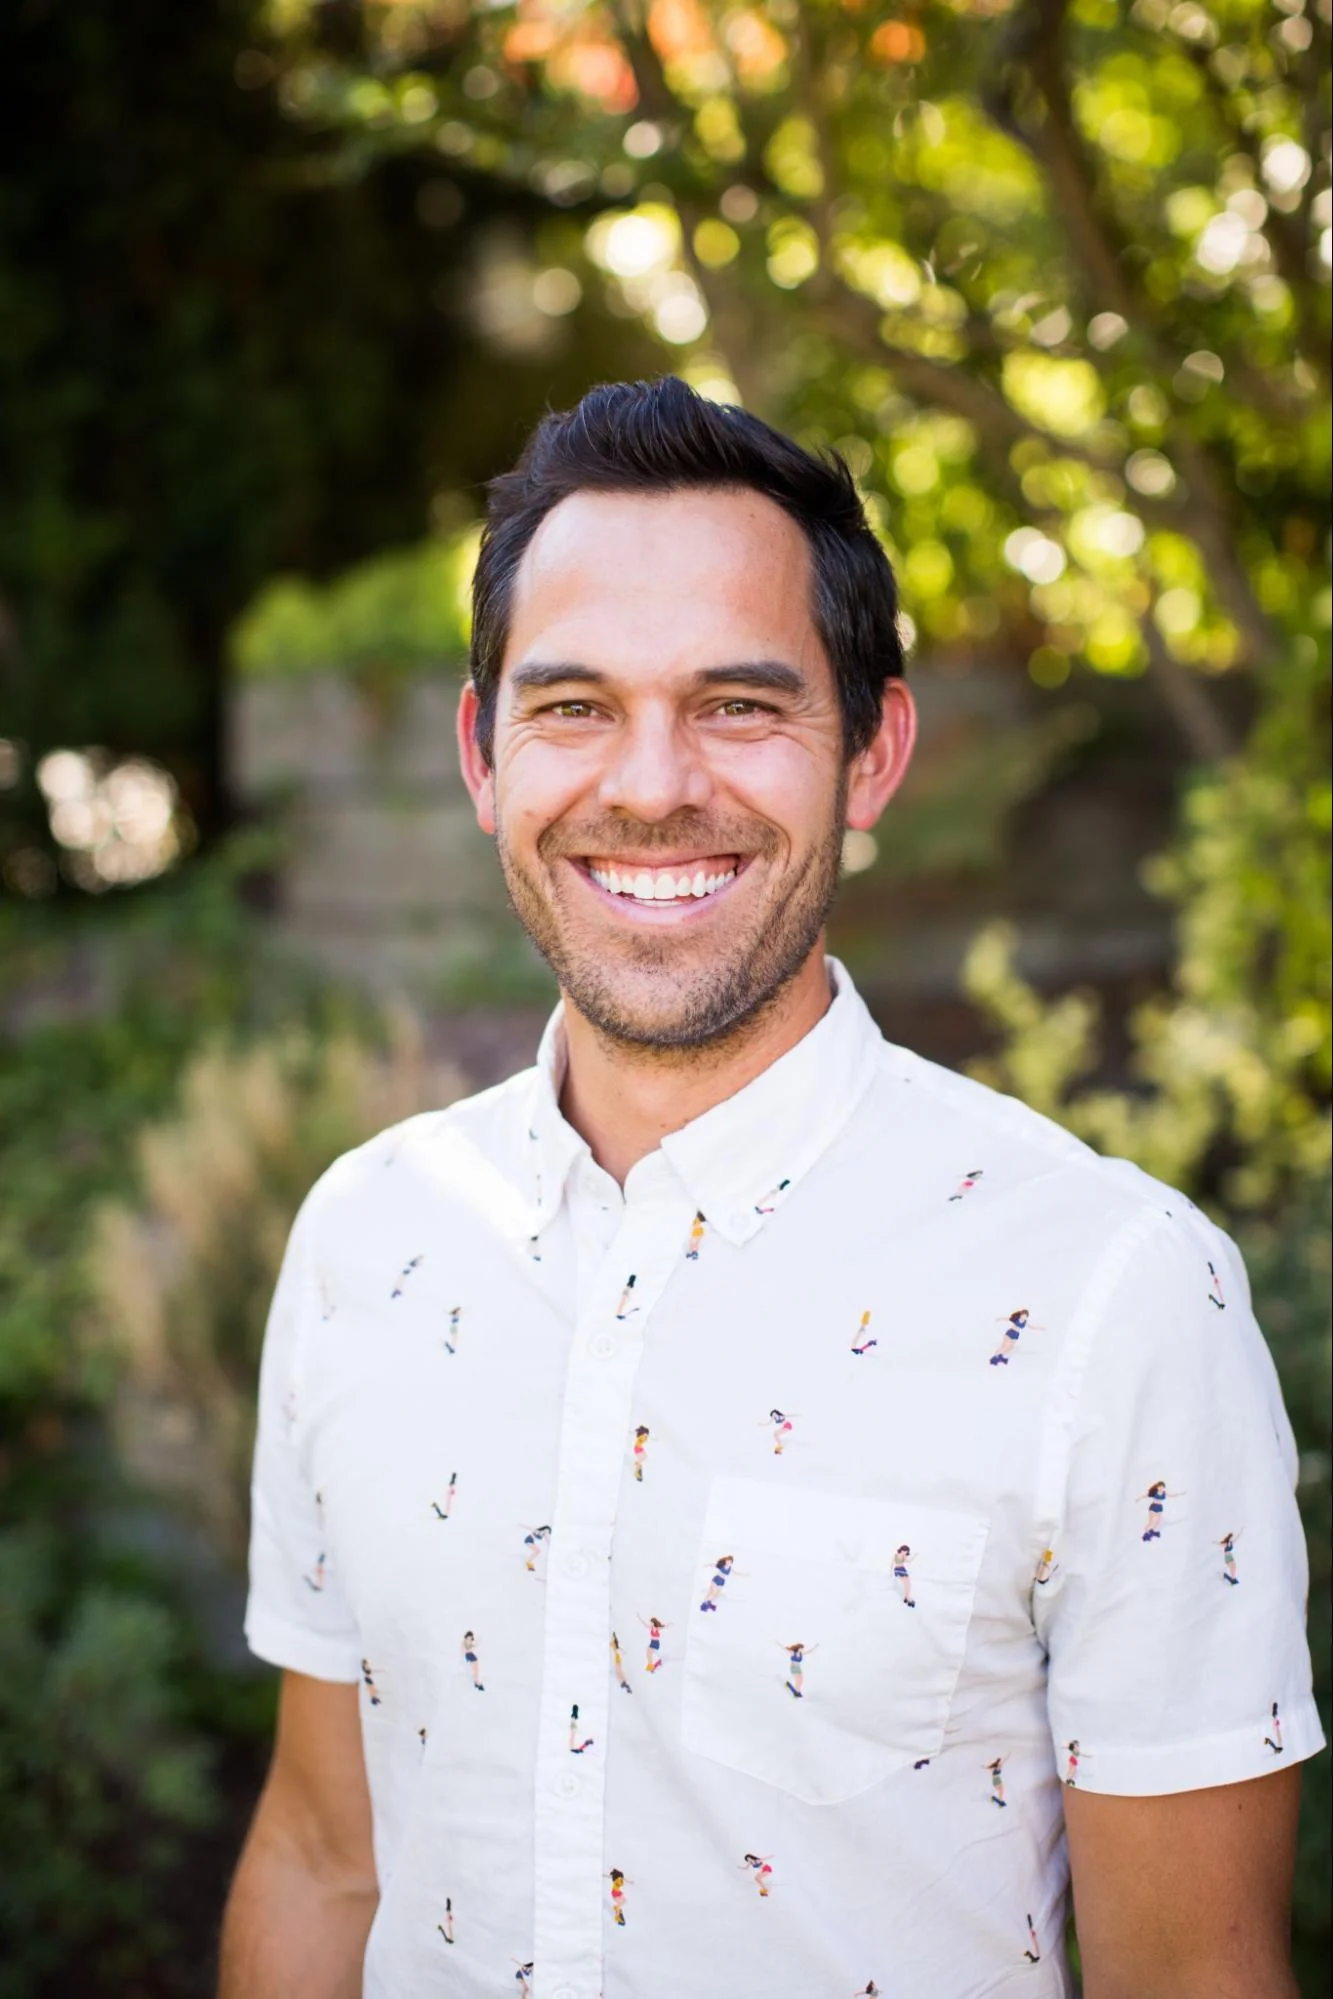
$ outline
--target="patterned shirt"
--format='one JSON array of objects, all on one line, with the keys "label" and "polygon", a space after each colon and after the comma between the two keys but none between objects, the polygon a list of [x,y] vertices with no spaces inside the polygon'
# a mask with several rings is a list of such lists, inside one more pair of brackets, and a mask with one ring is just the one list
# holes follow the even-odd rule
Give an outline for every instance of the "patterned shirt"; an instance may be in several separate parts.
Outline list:
[{"label": "patterned shirt", "polygon": [[1148,1796],[1254,1778],[1321,1746],[1303,1627],[1305,1568],[1291,1433],[1234,1245],[1183,1197],[1005,1098],[884,1041],[838,966],[836,997],[820,1024],[764,1074],[641,1159],[620,1190],[559,1113],[563,1037],[556,1014],[534,1070],[447,1110],[414,1117],[337,1162],[306,1201],[288,1249],[265,1344],[255,1478],[249,1643],[274,1664],[359,1687],[381,1898],[364,1962],[367,1999],[600,1999],[1067,1994],[1062,1786]]}]

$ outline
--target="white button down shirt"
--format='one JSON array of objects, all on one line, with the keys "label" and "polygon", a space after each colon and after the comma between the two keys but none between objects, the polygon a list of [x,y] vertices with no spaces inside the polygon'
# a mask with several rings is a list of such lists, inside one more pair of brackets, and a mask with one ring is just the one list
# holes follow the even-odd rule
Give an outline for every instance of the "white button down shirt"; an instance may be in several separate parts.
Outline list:
[{"label": "white button down shirt", "polygon": [[516,1994],[538,1999],[925,1999],[1067,1993],[1062,1787],[1153,1795],[1256,1777],[1321,1745],[1303,1631],[1305,1568],[1290,1431],[1234,1246],[1182,1197],[1010,1101],[885,1042],[836,966],[836,999],[815,1030],[756,1080],[640,1160],[621,1191],[559,1114],[559,1015],[532,1071],[464,1103],[410,1120],[340,1160],[298,1218],[275,1299],[262,1372],[248,1640],[269,1662],[359,1687],[381,1899],[364,1966],[369,1999]]}]

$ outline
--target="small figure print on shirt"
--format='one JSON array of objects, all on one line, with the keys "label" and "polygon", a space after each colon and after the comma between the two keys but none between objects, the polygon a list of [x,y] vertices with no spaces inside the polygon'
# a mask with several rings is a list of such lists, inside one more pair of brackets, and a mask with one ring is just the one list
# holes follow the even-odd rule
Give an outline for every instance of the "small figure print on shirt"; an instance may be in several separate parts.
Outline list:
[{"label": "small figure print on shirt", "polygon": [[895,1551],[893,1567],[893,1576],[898,1586],[902,1602],[907,1607],[912,1608],[916,1607],[909,1567],[914,1553],[909,1545],[903,1543]]},{"label": "small figure print on shirt", "polygon": [[1220,1310],[1226,1310],[1225,1298],[1220,1277],[1214,1265],[1209,1261],[1207,1265],[1211,1281],[1207,1295],[1210,1303]]},{"label": "small figure print on shirt", "polygon": [[773,1213],[779,1201],[791,1184],[790,1179],[783,1179],[755,1204],[755,1212],[760,1215],[768,1215]]},{"label": "small figure print on shirt", "polygon": [[700,1612],[716,1612],[719,1600],[733,1569],[735,1558],[731,1555],[725,1555],[716,1559],[712,1567],[714,1571],[704,1599],[700,1603]]},{"label": "small figure print on shirt", "polygon": [[741,1868],[749,1870],[755,1878],[760,1898],[768,1898],[772,1875],[771,1856],[763,1856],[753,1853],[746,1853],[743,1860],[740,1864]]},{"label": "small figure print on shirt", "polygon": [[1270,1711],[1269,1731],[1264,1738],[1264,1743],[1276,1756],[1284,1753],[1278,1701],[1273,1701]]},{"label": "small figure print on shirt", "polygon": [[445,1909],[443,1921],[436,1925],[438,1931],[447,1945],[453,1945],[455,1940],[454,1929],[454,1922],[451,1899],[446,1898]]},{"label": "small figure print on shirt", "polygon": [[423,1753],[426,1750],[428,1742],[428,1730],[424,1725],[418,1729],[418,1737]]},{"label": "small figure print on shirt", "polygon": [[808,1645],[802,1642],[783,1643],[783,1648],[788,1656],[788,1676],[783,1683],[788,1691],[795,1699],[804,1699],[804,1663],[807,1655],[819,1649],[817,1645]]},{"label": "small figure print on shirt", "polygon": [[[322,1593],[325,1587],[326,1577],[326,1550],[321,1547],[311,1572],[305,1574],[303,1578],[309,1588],[316,1593]],[[316,1492],[314,1496],[318,1531],[322,1540],[324,1535],[324,1505],[322,1492]]]},{"label": "small figure print on shirt", "polygon": [[1045,1329],[1030,1324],[1030,1312],[1028,1308],[1021,1308],[1010,1313],[1000,1321],[1006,1326],[997,1350],[990,1358],[991,1366],[1007,1366],[1025,1330],[1040,1331]]},{"label": "small figure print on shirt", "polygon": [[991,1803],[1000,1808],[1007,1808],[1007,1803],[1004,1793],[1003,1767],[1007,1757],[1001,1756],[989,1761],[985,1766],[990,1776],[990,1788],[989,1795]]},{"label": "small figure print on shirt", "polygon": [[649,1634],[646,1651],[645,1670],[650,1674],[656,1673],[663,1664],[661,1642],[662,1633],[668,1626],[656,1616],[644,1619],[641,1615],[639,1620],[645,1627]]},{"label": "small figure print on shirt", "polygon": [[1164,1521],[1166,1500],[1184,1496],[1181,1492],[1169,1492],[1164,1480],[1159,1479],[1152,1482],[1146,1492],[1139,1496],[1139,1501],[1148,1501],[1148,1517],[1140,1538],[1145,1543],[1161,1538]]},{"label": "small figure print on shirt", "polygon": [[474,1688],[478,1691],[485,1691],[481,1678],[474,1631],[469,1630],[464,1633],[461,1647],[463,1660],[470,1670]]},{"label": "small figure print on shirt", "polygon": [[459,1341],[462,1307],[456,1306],[450,1309],[447,1330],[443,1338],[443,1344],[446,1352],[452,1356],[457,1353]]},{"label": "small figure print on shirt", "polygon": [[1067,1787],[1077,1787],[1077,1777],[1080,1760],[1080,1745],[1078,1739],[1072,1739],[1066,1743],[1066,1769],[1063,1781]]},{"label": "small figure print on shirt", "polygon": [[536,1573],[538,1569],[538,1562],[544,1548],[548,1545],[552,1531],[550,1525],[544,1524],[529,1528],[524,1534],[525,1568],[528,1573]]},{"label": "small figure print on shirt", "polygon": [[457,1473],[453,1472],[451,1476],[446,1489],[445,1499],[442,1507],[437,1501],[431,1500],[431,1511],[441,1520],[447,1520],[450,1516],[456,1494],[457,1484]]},{"label": "small figure print on shirt", "polygon": [[626,1879],[622,1870],[613,1867],[609,1870],[610,1900],[616,1927],[626,1927],[626,1919],[624,1910]]},{"label": "small figure print on shirt", "polygon": [[579,1738],[579,1707],[575,1703],[571,1708],[568,1746],[571,1754],[581,1755],[594,1746],[594,1738]]},{"label": "small figure print on shirt", "polygon": [[1240,1580],[1238,1575],[1235,1548],[1238,1535],[1229,1531],[1217,1543],[1222,1552],[1223,1565],[1222,1579],[1231,1586],[1238,1586]]},{"label": "small figure print on shirt", "polygon": [[1037,1965],[1041,1960],[1041,1953],[1039,1940],[1030,1913],[1026,1918],[1029,1943],[1023,1954],[1026,1960]]},{"label": "small figure print on shirt", "polygon": [[363,1658],[361,1662],[361,1670],[362,1680],[367,1692],[370,1706],[378,1706],[382,1704],[381,1697],[377,1688],[372,1670],[367,1659]]},{"label": "small figure print on shirt", "polygon": [[871,1318],[871,1312],[867,1310],[862,1313],[856,1339],[850,1349],[853,1355],[862,1356],[879,1344],[877,1338],[866,1337]]},{"label": "small figure print on shirt", "polygon": [[983,1175],[983,1169],[973,1169],[963,1177],[954,1193],[948,1197],[950,1203],[962,1201],[969,1192],[973,1190]]},{"label": "small figure print on shirt", "polygon": [[773,1440],[773,1454],[782,1456],[787,1441],[792,1433],[796,1413],[788,1414],[777,1408],[770,1409],[768,1422],[759,1426],[771,1428]]},{"label": "small figure print on shirt", "polygon": [[636,1312],[639,1308],[631,1303],[637,1279],[635,1274],[630,1274],[620,1298],[616,1311],[615,1316],[618,1321],[623,1321]]},{"label": "small figure print on shirt", "polygon": [[645,1425],[638,1425],[635,1429],[632,1447],[633,1469],[635,1482],[643,1482],[646,1447],[650,1434],[650,1428]]},{"label": "small figure print on shirt", "polygon": [[410,1259],[399,1272],[398,1279],[390,1294],[392,1299],[397,1299],[404,1295],[405,1288],[411,1277],[424,1261],[423,1255],[418,1254]]},{"label": "small figure print on shirt", "polygon": [[523,1963],[516,1959],[514,1961],[519,1967],[515,1975],[515,1982],[519,1988],[519,1999],[531,1999],[532,1981],[534,1970],[534,1960]]},{"label": "small figure print on shirt", "polygon": [[613,1667],[619,1687],[628,1693],[632,1693],[633,1689],[625,1671],[623,1657],[617,1634],[613,1630],[610,1640]]},{"label": "small figure print on shirt", "polygon": [[1036,1586],[1044,1586],[1049,1582],[1059,1565],[1050,1547],[1043,1551],[1034,1574],[1034,1582]]},{"label": "small figure print on shirt", "polygon": [[700,1248],[706,1232],[706,1222],[702,1211],[696,1211],[690,1229],[685,1254],[686,1260],[698,1261]]},{"label": "small figure print on shirt", "polygon": [[852,1999],[879,1999],[879,1988],[872,1978],[865,1986],[852,1995]]}]

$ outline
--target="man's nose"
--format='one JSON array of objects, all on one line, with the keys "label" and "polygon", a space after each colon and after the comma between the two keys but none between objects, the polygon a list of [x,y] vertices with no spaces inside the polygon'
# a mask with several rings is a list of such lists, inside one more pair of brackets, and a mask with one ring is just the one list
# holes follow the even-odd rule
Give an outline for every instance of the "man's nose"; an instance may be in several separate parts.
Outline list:
[{"label": "man's nose", "polygon": [[671,712],[650,709],[626,720],[617,734],[597,793],[600,806],[618,810],[644,821],[659,821],[685,808],[701,809],[711,801],[713,784],[699,746]]}]

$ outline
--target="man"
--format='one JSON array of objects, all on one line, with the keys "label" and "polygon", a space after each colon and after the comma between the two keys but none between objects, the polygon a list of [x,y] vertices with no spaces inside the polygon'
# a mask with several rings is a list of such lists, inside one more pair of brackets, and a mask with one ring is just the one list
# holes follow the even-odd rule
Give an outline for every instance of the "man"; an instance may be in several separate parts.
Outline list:
[{"label": "man", "polygon": [[[274,1766],[234,1885],[222,1951],[225,1999],[479,1999],[529,1980],[534,1999],[815,1999],[874,1989],[909,1999],[1068,1992],[1062,1937],[1071,1870],[1088,1999],[1282,1999],[1299,1761],[1320,1747],[1302,1626],[1304,1567],[1289,1431],[1234,1248],[1187,1200],[1010,1102],[884,1042],[822,940],[845,828],[871,828],[905,774],[914,739],[890,574],[845,470],[671,381],[603,388],[541,425],[517,469],[496,483],[476,581],[472,676],[459,711],[462,765],[519,917],[554,969],[563,997],[533,1071],[446,1112],[416,1117],[336,1164],[295,1225],[266,1340],[255,1478],[250,1645],[285,1672]],[[1162,1475],[1171,1500],[1151,1541],[1142,1535],[1142,1492]],[[1244,1530],[1245,1562],[1228,1588],[1218,1536]],[[524,1560],[526,1520],[551,1524],[542,1567]],[[644,1628],[646,1652],[627,1663],[615,1633]],[[1209,1265],[1227,1272],[1225,1313],[1210,1301]],[[805,1670],[793,1702],[789,1653],[798,1636]],[[1004,1367],[991,1366],[997,1322],[1010,1326]],[[995,1813],[990,1772],[1003,1761],[1005,1814]],[[447,1522],[432,1501],[457,1466]],[[301,1580],[322,1550],[323,1590]]]}]

